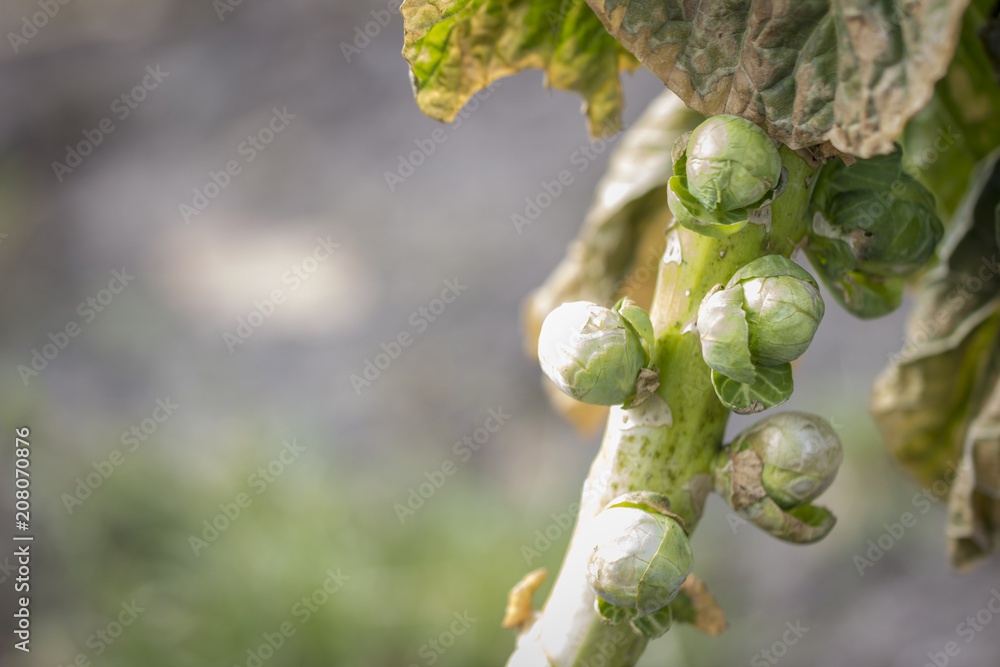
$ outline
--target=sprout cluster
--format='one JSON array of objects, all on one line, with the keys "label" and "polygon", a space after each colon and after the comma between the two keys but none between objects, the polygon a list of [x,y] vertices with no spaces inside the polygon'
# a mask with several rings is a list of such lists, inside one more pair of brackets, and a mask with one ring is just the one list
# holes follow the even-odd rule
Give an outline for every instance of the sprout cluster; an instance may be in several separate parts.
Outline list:
[{"label": "sprout cluster", "polygon": [[608,622],[617,623],[627,619],[641,632],[651,638],[662,635],[670,626],[670,611],[668,605],[675,597],[692,569],[693,558],[687,535],[679,520],[669,510],[669,503],[665,496],[649,492],[632,492],[615,499],[594,518],[589,535],[595,546],[587,564],[588,583],[597,596],[596,610]]},{"label": "sprout cluster", "polygon": [[929,260],[943,234],[943,227],[935,212],[935,201],[930,192],[902,169],[902,151],[898,150],[892,154],[859,160],[850,167],[839,160],[830,161],[821,168],[811,200],[812,225],[806,250],[812,264],[838,301],[853,314],[865,318],[878,317],[894,310],[901,302],[903,283],[901,278],[917,271]]},{"label": "sprout cluster", "polygon": [[638,403],[649,396],[658,384],[658,374],[652,364],[654,340],[652,327],[648,314],[626,297],[611,309],[583,301],[566,303],[553,310],[543,322],[539,338],[538,356],[542,369],[561,391],[582,402],[606,406]]},{"label": "sprout cluster", "polygon": [[831,485],[842,461],[842,446],[832,427],[820,417],[802,413],[790,412],[767,417],[743,432],[717,458],[715,464],[715,488],[740,514],[780,539],[802,543],[815,541],[825,536],[834,525],[835,519],[829,511],[809,504]]},{"label": "sprout cluster", "polygon": [[705,362],[711,368],[716,392],[727,407],[741,414],[757,412],[787,400],[793,389],[790,363],[803,354],[811,342],[826,309],[816,282],[805,270],[784,256],[768,255],[747,264],[734,274],[724,288],[720,284],[703,299],[698,311],[697,326]]},{"label": "sprout cluster", "polygon": [[693,131],[682,150],[675,148],[673,176],[668,183],[668,205],[676,220],[689,229],[711,237],[725,237],[742,229],[750,219],[750,212],[769,204],[780,192],[780,182],[783,171],[779,154],[774,143],[763,130],[746,119],[731,115],[719,115],[706,120]]}]

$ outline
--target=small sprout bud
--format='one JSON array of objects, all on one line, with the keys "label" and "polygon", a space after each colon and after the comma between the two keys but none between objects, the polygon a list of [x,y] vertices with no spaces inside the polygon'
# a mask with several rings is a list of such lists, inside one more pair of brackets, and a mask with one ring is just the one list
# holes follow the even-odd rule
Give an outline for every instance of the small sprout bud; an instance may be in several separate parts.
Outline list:
[{"label": "small sprout bud", "polygon": [[842,458],[840,442],[830,425],[819,417],[801,413],[785,413],[765,418],[739,435],[735,441],[718,454],[713,462],[715,490],[743,517],[777,538],[790,542],[803,544],[817,541],[828,535],[837,521],[828,509],[809,504],[832,483]]},{"label": "small sprout bud", "polygon": [[829,487],[836,475],[842,460],[842,445],[830,424],[821,418],[804,413],[786,412],[765,418],[742,433],[730,449],[736,452],[752,449],[763,462],[762,483],[767,495],[783,509],[790,509],[813,500]]},{"label": "small sprout bud", "polygon": [[901,305],[902,277],[918,271],[931,257],[943,234],[943,225],[937,216],[934,198],[926,188],[903,170],[901,149],[892,154],[859,160],[850,167],[837,160],[828,162],[819,172],[811,200],[811,230],[806,252],[815,269],[838,301],[854,314],[863,318],[882,316]]},{"label": "small sprout bud", "polygon": [[696,322],[705,362],[713,371],[713,384],[720,399],[729,408],[740,414],[756,412],[781,403],[790,396],[793,388],[789,363],[803,354],[811,342],[826,309],[816,282],[805,270],[783,256],[771,255],[757,259],[737,271],[724,288],[720,285],[707,294],[700,305]]},{"label": "small sprout bud", "polygon": [[677,518],[669,513],[669,505],[665,497],[650,493],[629,493],[616,499],[594,518],[591,535],[595,545],[588,563],[588,583],[599,598],[598,611],[609,620],[633,619],[653,614],[671,602],[692,569],[693,557],[686,532]]},{"label": "small sprout bud", "polygon": [[753,205],[777,184],[782,164],[776,146],[762,129],[746,119],[731,115],[720,115],[708,119],[694,130],[688,142],[686,169],[689,190],[707,209],[729,211]]},{"label": "small sprout bud", "polygon": [[643,380],[641,389],[645,395],[651,394],[649,375],[654,375],[650,370],[652,343],[652,327],[648,323],[648,315],[626,298],[613,309],[582,301],[563,304],[551,312],[543,322],[539,338],[539,360],[543,371],[564,393],[583,402],[596,405],[620,405],[635,399],[641,375]]},{"label": "small sprout bud", "polygon": [[787,171],[783,169],[779,153],[774,143],[763,130],[744,118],[730,115],[719,115],[705,121],[686,137],[679,138],[672,151],[674,176],[668,182],[668,205],[676,220],[686,228],[708,236],[720,238],[738,232],[750,221],[751,213],[758,210],[757,219],[768,219],[766,206],[781,194],[787,179]]},{"label": "small sprout bud", "polygon": [[729,287],[741,286],[744,297],[743,307],[746,314],[749,331],[749,349],[754,365],[778,365],[795,360],[805,352],[812,340],[825,312],[825,307],[816,282],[809,273],[787,258],[776,254],[755,260],[738,271],[729,282]]}]

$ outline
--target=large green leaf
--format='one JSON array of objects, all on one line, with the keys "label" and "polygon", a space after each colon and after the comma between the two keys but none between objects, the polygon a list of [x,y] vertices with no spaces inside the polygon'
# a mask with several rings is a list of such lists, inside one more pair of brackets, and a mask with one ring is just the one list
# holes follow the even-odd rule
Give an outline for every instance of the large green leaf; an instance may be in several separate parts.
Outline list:
[{"label": "large green leaf", "polygon": [[996,0],[973,0],[963,18],[961,37],[952,62],[944,78],[937,83],[934,96],[929,104],[911,119],[901,137],[904,153],[904,165],[909,173],[923,183],[936,197],[939,214],[944,221],[954,212],[967,188],[969,177],[974,167],[1000,145],[1000,91],[989,55],[981,39],[981,32],[988,22]]},{"label": "large green leaf", "polygon": [[[983,359],[992,344],[997,323],[995,318],[980,325],[967,335],[956,348],[928,356],[893,364],[880,375],[876,382],[872,399],[872,410],[893,458],[923,485],[929,485],[948,476],[950,467],[960,457],[965,429],[973,408],[971,403]],[[918,323],[908,327],[908,337],[925,336]]]},{"label": "large green leaf", "polygon": [[899,463],[940,497],[951,483],[948,534],[953,566],[966,570],[1000,545],[1000,414],[1000,270],[996,232],[996,213],[1000,198],[1000,168],[995,167],[1000,153],[995,152],[977,171],[970,190],[957,208],[954,221],[941,247],[942,263],[927,276],[907,325],[906,345],[876,382],[871,406],[888,446]]},{"label": "large green leaf", "polygon": [[605,29],[583,0],[405,0],[401,8],[404,21],[404,55],[411,67],[411,78],[418,104],[428,116],[450,122],[473,95],[498,79],[529,68],[545,69],[549,85],[559,89],[578,92],[584,99],[584,108],[592,136],[612,132],[619,128],[623,99],[619,71],[632,69],[638,64]]},{"label": "large green leaf", "polygon": [[795,149],[830,140],[838,150],[864,157],[891,152],[893,143],[907,121],[930,100],[935,82],[944,75],[958,39],[961,15],[969,0],[800,0],[781,3],[759,0],[587,0],[612,34],[692,108],[708,115],[735,113],[767,127],[769,133]]}]

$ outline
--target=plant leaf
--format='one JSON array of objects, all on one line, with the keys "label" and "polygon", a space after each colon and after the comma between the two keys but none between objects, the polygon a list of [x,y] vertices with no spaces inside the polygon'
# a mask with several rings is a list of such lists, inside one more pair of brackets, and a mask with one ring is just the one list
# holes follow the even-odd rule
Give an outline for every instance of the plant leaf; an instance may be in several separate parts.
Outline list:
[{"label": "plant leaf", "polygon": [[614,605],[597,596],[595,602],[595,610],[602,620],[607,623],[614,625],[630,618],[635,615],[635,610]]},{"label": "plant leaf", "polygon": [[631,623],[633,627],[637,630],[645,637],[650,640],[658,638],[664,635],[670,628],[672,624],[672,616],[671,607],[668,605],[659,610],[650,614],[633,619]]},{"label": "plant leaf", "polygon": [[941,480],[951,483],[947,530],[950,560],[957,570],[969,570],[1000,546],[1000,345],[1000,267],[997,263],[998,241],[996,236],[997,208],[1000,204],[1000,152],[995,151],[974,172],[971,186],[957,207],[954,220],[941,247],[942,264],[929,274],[907,326],[907,345],[876,382],[871,408],[894,457],[925,486]]},{"label": "plant leaf", "polygon": [[745,208],[732,211],[709,211],[688,191],[686,176],[676,175],[668,181],[668,201],[671,211],[679,223],[692,231],[714,238],[724,238],[741,230],[749,221],[749,213]]},{"label": "plant leaf", "polygon": [[[949,539],[949,554],[953,566],[960,571],[967,571],[981,562],[1000,545],[1000,381],[994,368],[991,390],[969,426],[964,447],[963,460],[952,488],[949,500],[947,535]],[[1000,362],[994,355],[994,367]]]},{"label": "plant leaf", "polygon": [[973,168],[1000,144],[1000,86],[995,78],[989,54],[984,48],[979,32],[986,26],[996,0],[973,0],[963,18],[961,36],[954,57],[944,78],[937,83],[932,101],[911,119],[900,139],[904,149],[904,167],[935,195],[942,220],[948,219],[955,210],[964,194]]},{"label": "plant leaf", "polygon": [[710,636],[717,636],[723,632],[727,625],[724,613],[703,581],[694,574],[690,573],[670,606],[674,622],[690,624],[696,629]]},{"label": "plant leaf", "polygon": [[612,34],[692,108],[709,116],[725,113],[745,116],[794,149],[830,141],[839,150],[864,157],[890,152],[905,123],[930,100],[934,83],[944,75],[956,47],[962,13],[969,0],[854,0],[771,3],[760,0],[587,0]]},{"label": "plant leaf", "polygon": [[753,382],[756,377],[749,347],[749,326],[743,306],[745,300],[742,286],[737,286],[726,290],[715,289],[704,297],[698,311],[697,325],[704,362],[713,370],[737,382]]},{"label": "plant leaf", "polygon": [[527,574],[509,591],[507,607],[501,626],[505,628],[512,628],[520,626],[532,620],[534,613],[531,597],[547,578],[547,569],[540,568]]},{"label": "plant leaf", "polygon": [[723,404],[735,413],[743,415],[757,413],[786,402],[793,392],[792,364],[787,363],[776,366],[757,366],[755,371],[756,375],[753,383],[746,384],[735,381],[713,370],[712,380],[716,393]]},{"label": "plant leaf", "polygon": [[876,381],[871,407],[889,448],[899,463],[925,485],[945,477],[948,465],[959,458],[969,421],[976,415],[983,390],[979,388],[990,355],[995,355],[994,338],[1000,318],[1000,270],[995,232],[995,208],[1000,200],[1000,170],[993,166],[1000,154],[995,154],[978,172],[940,248],[942,263],[927,276],[907,325],[905,346]]},{"label": "plant leaf", "polygon": [[411,79],[418,104],[427,115],[442,121],[451,121],[470,98],[495,80],[529,68],[540,68],[546,72],[548,84],[558,89],[577,92],[584,98],[584,108],[591,135],[610,134],[620,129],[623,96],[619,75],[620,70],[633,70],[638,64],[604,28],[583,0],[405,0],[401,8],[404,24],[404,56],[411,66]]},{"label": "plant leaf", "polygon": [[[958,348],[934,355],[890,366],[876,379],[871,404],[871,409],[892,457],[923,485],[929,485],[947,475],[948,467],[959,457],[979,367],[992,341],[996,326],[995,319],[983,324],[969,335]],[[917,330],[910,328],[908,338]]]},{"label": "plant leaf", "polygon": [[615,309],[629,325],[633,327],[642,340],[644,348],[651,364],[654,356],[655,336],[650,317],[647,311],[638,306],[631,298],[625,297],[616,304]]}]

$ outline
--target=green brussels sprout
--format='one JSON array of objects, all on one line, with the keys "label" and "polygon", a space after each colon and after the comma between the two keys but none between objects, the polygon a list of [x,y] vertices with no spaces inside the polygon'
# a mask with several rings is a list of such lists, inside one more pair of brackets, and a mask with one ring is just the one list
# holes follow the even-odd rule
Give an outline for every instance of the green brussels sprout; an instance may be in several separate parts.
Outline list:
[{"label": "green brussels sprout", "polygon": [[777,147],[763,130],[746,119],[730,115],[719,115],[705,121],[692,132],[682,148],[675,144],[673,176],[668,183],[668,205],[675,218],[685,227],[712,237],[725,237],[742,229],[750,219],[750,212],[769,204],[781,191],[788,173],[783,170]]},{"label": "green brussels sprout", "polygon": [[825,313],[825,305],[816,282],[809,273],[787,258],[776,254],[757,259],[736,272],[727,285],[727,289],[742,287],[745,311],[749,330],[749,350],[754,365],[778,365],[798,359],[808,348]]},{"label": "green brussels sprout", "polygon": [[727,211],[748,207],[758,201],[777,184],[781,168],[781,161],[775,145],[762,129],[746,119],[731,115],[720,115],[708,119],[693,131],[687,146],[686,172],[689,190],[706,208]]},{"label": "green brussels sprout", "polygon": [[768,496],[783,509],[789,509],[810,502],[827,489],[834,480],[842,460],[842,448],[838,437],[828,422],[816,416],[797,412],[787,412],[765,418],[740,434],[730,449],[735,452],[751,449],[759,456],[763,464],[762,484]]},{"label": "green brussels sprout", "polygon": [[[824,314],[825,307],[816,282],[805,270],[784,256],[768,255],[749,263],[734,274],[725,287],[718,286],[701,301],[696,322],[705,362],[713,371],[713,383],[720,398],[727,407],[741,414],[756,412],[787,400],[792,390],[790,362],[801,356],[809,346]],[[766,367],[778,367],[765,373]]]},{"label": "green brussels sprout", "polygon": [[[666,607],[674,598],[692,569],[693,558],[687,534],[678,519],[669,512],[669,503],[664,496],[648,492],[636,492],[623,495],[613,501],[594,518],[589,535],[595,545],[587,566],[588,583],[598,597],[597,610],[607,620],[636,619],[651,615]],[[664,631],[669,625],[668,619],[659,630]]]},{"label": "green brussels sprout", "polygon": [[619,405],[644,398],[652,393],[658,383],[656,373],[650,366],[652,358],[653,333],[648,314],[628,299],[624,299],[612,309],[581,301],[563,304],[551,312],[544,321],[540,330],[538,355],[542,370],[564,393],[583,402],[596,405]]},{"label": "green brussels sprout", "polygon": [[828,535],[836,523],[836,518],[828,509],[809,504],[833,482],[842,459],[841,445],[831,426],[820,417],[801,413],[785,413],[765,418],[742,433],[716,456],[712,463],[715,491],[744,518],[781,540],[801,544],[815,542]]},{"label": "green brussels sprout", "polygon": [[899,278],[916,272],[930,259],[943,234],[943,227],[936,214],[934,198],[919,182],[903,171],[901,150],[892,154],[859,160],[851,167],[838,160],[828,162],[819,172],[811,200],[812,226],[806,252],[812,264],[839,302],[852,313],[863,318],[878,317],[892,311],[900,304],[903,284]]}]

